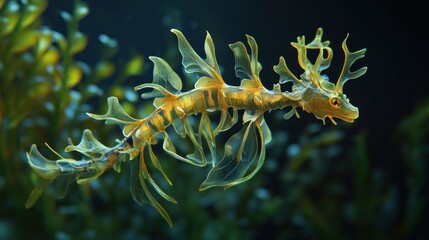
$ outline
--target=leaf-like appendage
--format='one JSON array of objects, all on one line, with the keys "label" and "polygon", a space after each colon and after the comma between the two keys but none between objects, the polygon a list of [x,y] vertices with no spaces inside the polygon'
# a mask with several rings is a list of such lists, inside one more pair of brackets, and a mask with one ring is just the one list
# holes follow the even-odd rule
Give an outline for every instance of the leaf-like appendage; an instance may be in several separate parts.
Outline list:
[{"label": "leaf-like appendage", "polygon": [[259,74],[263,66],[258,62],[258,48],[256,42],[252,36],[246,35],[249,44],[251,48],[251,55],[249,56],[245,46],[242,42],[238,42],[229,45],[229,46],[233,52],[235,60],[235,66],[236,76],[242,79],[241,87],[247,87],[251,88],[256,87],[262,87],[262,83],[261,83],[259,78]]},{"label": "leaf-like appendage", "polygon": [[68,152],[75,151],[79,152],[84,155],[90,157],[97,157],[108,151],[112,149],[107,147],[100,142],[95,138],[90,130],[86,129],[85,131],[84,129],[83,135],[79,144],[74,146],[70,138],[69,139],[69,143],[70,145],[65,148],[65,151]]},{"label": "leaf-like appendage", "polygon": [[204,48],[205,48],[206,56],[207,57],[206,61],[209,66],[213,68],[216,72],[220,74],[220,69],[218,64],[217,61],[215,53],[215,47],[212,39],[209,33],[207,31]]},{"label": "leaf-like appendage", "polygon": [[233,44],[230,44],[229,46],[233,52],[235,60],[235,66],[236,76],[241,79],[253,79],[252,69],[251,66],[250,61],[245,45],[241,42],[237,42]]},{"label": "leaf-like appendage", "polygon": [[285,61],[283,57],[280,57],[279,60],[279,64],[273,67],[274,71],[280,76],[279,83],[282,84],[292,81],[295,84],[299,85],[303,85],[302,81],[295,76],[290,70],[287,66]]},{"label": "leaf-like appendage", "polygon": [[30,194],[24,207],[28,208],[32,207],[42,193],[52,182],[55,179],[61,174],[61,169],[56,163],[56,161],[50,160],[41,155],[36,146],[33,144],[30,150],[27,154],[28,163],[39,176],[41,177],[35,187]]},{"label": "leaf-like appendage", "polygon": [[27,157],[29,165],[38,173],[38,175],[45,179],[55,179],[60,173],[60,169],[55,160],[50,160],[41,155],[36,146],[36,145],[32,144],[30,151],[27,153]]},{"label": "leaf-like appendage", "polygon": [[149,154],[151,161],[155,167],[159,170],[164,177],[166,181],[167,181],[169,185],[172,185],[172,183],[163,169],[161,164],[156,156],[153,151],[152,146],[153,145],[149,144],[148,145]]},{"label": "leaf-like appendage", "polygon": [[[261,127],[259,123],[264,120],[260,118],[253,122],[248,122],[241,131],[235,134],[229,139],[225,145],[225,151],[223,159],[217,164],[214,167],[209,173],[206,180],[200,185],[200,190],[204,190],[208,188],[217,186],[230,187],[241,183],[248,180],[253,177],[263,164],[265,156],[265,142],[268,142],[271,137],[270,132],[266,126]],[[267,141],[263,140],[266,136]]]},{"label": "leaf-like appendage", "polygon": [[206,61],[201,58],[194,50],[189,43],[183,34],[179,30],[174,29],[170,30],[177,36],[178,40],[178,44],[179,50],[182,56],[182,63],[184,67],[186,72],[190,73],[194,73],[197,75],[198,79],[205,76],[213,80],[217,84],[222,84],[224,83],[220,73],[219,67],[216,60],[215,53],[214,45],[212,40],[209,34],[207,33],[205,48],[207,59]]},{"label": "leaf-like appendage", "polygon": [[259,76],[261,69],[262,71],[262,66],[258,61],[258,47],[256,41],[252,36],[248,35],[246,35],[247,41],[251,49],[251,59],[250,57],[251,62],[251,66],[252,70],[258,78],[259,81]]},{"label": "leaf-like appendage", "polygon": [[[201,166],[199,167],[205,166],[207,162],[206,163],[205,157],[199,158],[200,157],[191,158],[187,158],[183,157],[178,154],[177,153],[173,143],[172,142],[169,136],[166,132],[162,132],[163,139],[163,148],[166,153],[175,158],[179,160],[197,166]],[[201,145],[197,139],[195,138],[191,138],[192,134],[187,132],[194,144],[198,149]],[[189,130],[188,125],[187,127],[185,122],[185,127],[187,131]],[[195,153],[198,153],[196,149]],[[195,155],[195,156],[199,156],[200,155]]]},{"label": "leaf-like appendage", "polygon": [[40,179],[39,178],[38,182],[35,187],[31,192],[25,204],[25,206],[27,209],[32,207],[47,187],[52,183],[53,179],[42,179],[44,178]]},{"label": "leaf-like appendage", "polygon": [[[318,49],[319,53],[317,58],[314,64],[314,68],[315,67],[317,72],[319,73],[329,67],[331,63],[333,55],[332,49],[329,47],[330,41],[326,41],[322,42],[323,30],[322,28],[318,28],[316,32],[316,35],[312,42],[311,42],[304,47],[307,49]],[[327,54],[326,58],[325,55],[325,51]]]},{"label": "leaf-like appendage", "polygon": [[140,96],[145,99],[150,98],[156,98],[161,97],[166,95],[165,91],[161,91],[157,88],[151,87],[155,85],[163,87],[166,90],[171,94],[178,94],[182,88],[182,82],[180,78],[174,70],[170,66],[166,61],[161,58],[157,57],[148,57],[154,63],[153,76],[153,80],[152,84],[143,84],[135,87],[135,90],[139,90],[146,87],[150,87],[153,88],[153,92],[144,93]]},{"label": "leaf-like appendage", "polygon": [[82,171],[81,173],[76,173],[76,179],[78,184],[86,184],[100,176],[107,170],[107,164],[104,162],[108,160],[106,157],[105,159],[101,158],[96,160],[99,161],[94,164],[90,165],[89,164],[86,171]]},{"label": "leaf-like appendage", "polygon": [[191,124],[187,118],[185,121],[184,119],[184,130],[186,134],[189,138],[194,146],[194,151],[192,154],[188,154],[186,157],[196,163],[200,164],[204,164],[206,161],[204,150],[201,141],[201,139],[194,131]]},{"label": "leaf-like appendage", "polygon": [[351,79],[355,79],[360,77],[361,76],[366,73],[367,69],[367,67],[363,67],[355,71],[351,72],[350,69],[354,62],[361,58],[365,56],[366,49],[365,48],[354,52],[350,52],[347,46],[347,42],[348,36],[343,40],[342,47],[345,55],[345,59],[343,67],[335,88],[337,92],[341,94],[343,93],[343,89],[344,83]]},{"label": "leaf-like appendage", "polygon": [[138,120],[131,117],[124,111],[116,97],[109,97],[108,100],[108,108],[107,113],[103,114],[105,115],[100,115],[91,113],[87,113],[90,117],[95,119],[98,120],[105,120],[107,125],[108,124],[116,124],[122,127],[124,127],[129,124],[132,124],[138,122]]},{"label": "leaf-like appendage", "polygon": [[[170,227],[172,226],[172,222],[170,217],[166,210],[162,206],[153,196],[149,190],[146,184],[146,180],[149,178],[151,180],[151,184],[153,184],[153,181],[148,172],[144,161],[133,160],[131,163],[131,178],[130,183],[131,181],[130,190],[133,198],[137,203],[142,204],[145,202],[149,203],[160,213],[162,217],[166,220]],[[176,202],[177,201],[164,193],[163,193],[161,189],[157,188],[153,185],[161,196],[172,202]],[[161,190],[162,194],[158,191]]]},{"label": "leaf-like appendage", "polygon": [[230,112],[229,114],[228,110],[222,110],[220,120],[218,126],[215,128],[214,133],[216,135],[220,132],[226,131],[236,124],[238,120],[238,113],[237,109],[233,109],[233,115],[231,118]]},{"label": "leaf-like appendage", "polygon": [[215,134],[212,127],[211,121],[207,113],[202,113],[202,115],[200,121],[198,133],[201,144],[202,142],[202,138],[203,136],[206,141],[211,155],[211,161],[213,165],[214,166],[217,161],[216,152],[217,147],[216,146]]},{"label": "leaf-like appendage", "polygon": [[263,121],[260,123],[260,130],[263,137],[263,144],[267,145],[270,141],[271,143],[272,137],[271,130],[269,128],[264,118],[260,118],[262,119],[259,121]]}]

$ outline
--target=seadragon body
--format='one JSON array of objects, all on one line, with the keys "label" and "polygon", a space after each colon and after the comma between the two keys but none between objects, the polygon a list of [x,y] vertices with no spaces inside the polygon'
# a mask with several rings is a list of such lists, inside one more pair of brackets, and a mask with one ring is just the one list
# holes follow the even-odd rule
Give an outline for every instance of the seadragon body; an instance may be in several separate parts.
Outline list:
[{"label": "seadragon body", "polygon": [[[283,57],[280,57],[279,64],[274,67],[274,71],[281,76],[279,82],[270,91],[262,85],[259,74],[262,68],[258,60],[258,48],[256,42],[251,36],[247,36],[247,41],[250,47],[250,55],[242,41],[229,45],[234,54],[236,75],[242,80],[240,86],[228,86],[223,79],[215,55],[215,48],[211,36],[207,33],[205,44],[206,59],[202,59],[193,49],[181,32],[173,29],[172,32],[177,36],[179,49],[185,71],[196,74],[198,79],[193,90],[181,92],[182,84],[181,79],[163,59],[156,57],[149,57],[154,64],[154,78],[152,83],[145,83],[136,87],[135,90],[152,89],[152,91],[143,93],[142,98],[155,98],[153,103],[156,108],[150,115],[143,119],[136,119],[128,115],[122,108],[117,98],[111,96],[108,100],[108,112],[102,115],[88,114],[92,119],[105,120],[107,124],[118,124],[122,129],[124,138],[112,147],[107,147],[94,138],[90,130],[85,130],[80,143],[76,146],[69,139],[70,145],[66,147],[65,152],[76,151],[84,155],[81,160],[65,158],[55,152],[61,158],[55,161],[44,158],[33,144],[27,155],[29,165],[42,177],[26,202],[26,207],[31,207],[47,186],[59,176],[67,175],[75,177],[78,184],[87,183],[96,178],[112,167],[119,172],[122,162],[129,160],[132,164],[131,181],[131,194],[138,203],[148,202],[154,206],[171,226],[171,220],[167,212],[154,197],[148,187],[148,182],[160,196],[171,202],[177,201],[164,192],[149,174],[148,157],[155,168],[160,171],[168,183],[172,184],[152,148],[162,136],[163,141],[162,146],[166,153],[175,158],[193,165],[203,167],[209,163],[211,168],[206,179],[201,185],[200,190],[216,186],[229,187],[243,182],[251,178],[261,167],[265,158],[265,146],[271,139],[271,133],[263,116],[266,111],[291,107],[291,111],[283,117],[287,120],[296,113],[297,107],[313,114],[324,122],[327,117],[335,124],[334,117],[352,123],[359,115],[357,108],[351,105],[343,90],[343,85],[347,80],[358,78],[366,72],[366,66],[350,73],[350,66],[357,60],[364,57],[365,49],[354,52],[349,52],[345,39],[342,45],[345,55],[345,60],[342,71],[336,84],[331,83],[321,72],[330,66],[333,54],[328,41],[322,42],[323,30],[319,28],[313,41],[306,45],[304,35],[291,44],[298,50],[298,63],[305,72],[298,78],[288,68]],[[223,156],[219,156],[215,139],[218,134],[231,128],[238,120],[238,110],[244,110],[242,130],[232,135],[225,144]],[[194,145],[194,152],[185,156],[180,156],[166,130],[172,126],[179,136],[186,138]],[[220,111],[219,123],[214,127],[207,112]],[[197,132],[188,118],[197,114],[202,114]],[[307,50],[318,50],[319,54],[313,64],[307,57]],[[292,91],[281,91],[281,85],[287,82],[293,82]]]}]

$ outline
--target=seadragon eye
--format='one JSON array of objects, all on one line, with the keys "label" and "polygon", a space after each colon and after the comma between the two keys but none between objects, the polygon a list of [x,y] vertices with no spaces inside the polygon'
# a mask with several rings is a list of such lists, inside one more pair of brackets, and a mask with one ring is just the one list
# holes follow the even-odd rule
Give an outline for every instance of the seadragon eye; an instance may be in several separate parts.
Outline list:
[{"label": "seadragon eye", "polygon": [[335,97],[334,97],[330,99],[330,103],[332,107],[337,108],[339,108],[341,105],[341,100],[339,98]]}]

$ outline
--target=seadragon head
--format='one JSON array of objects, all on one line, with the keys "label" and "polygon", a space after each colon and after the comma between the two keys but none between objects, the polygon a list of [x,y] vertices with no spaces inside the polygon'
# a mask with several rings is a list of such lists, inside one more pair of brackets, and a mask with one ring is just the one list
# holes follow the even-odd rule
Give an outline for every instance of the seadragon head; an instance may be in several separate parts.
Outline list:
[{"label": "seadragon head", "polygon": [[[337,118],[347,122],[353,122],[359,115],[358,108],[352,105],[347,97],[343,92],[343,87],[345,82],[351,79],[355,79],[365,74],[367,67],[363,67],[351,73],[350,68],[353,63],[364,56],[366,49],[362,49],[353,53],[349,51],[346,43],[348,36],[343,40],[342,47],[345,55],[345,59],[343,67],[336,84],[330,82],[327,76],[322,74],[322,71],[326,69],[330,66],[333,56],[333,52],[329,45],[329,41],[322,42],[323,29],[319,28],[313,41],[308,44],[305,43],[305,36],[298,37],[296,42],[291,43],[293,47],[297,49],[298,53],[298,60],[300,67],[305,71],[298,79],[288,68],[283,57],[281,57],[278,65],[274,66],[274,71],[280,75],[280,84],[293,81],[292,93],[284,92],[285,95],[298,97],[297,106],[302,107],[305,111],[313,113],[316,117],[324,122],[327,116],[336,125],[334,118]],[[319,54],[313,64],[307,57],[307,50],[319,50]]]}]

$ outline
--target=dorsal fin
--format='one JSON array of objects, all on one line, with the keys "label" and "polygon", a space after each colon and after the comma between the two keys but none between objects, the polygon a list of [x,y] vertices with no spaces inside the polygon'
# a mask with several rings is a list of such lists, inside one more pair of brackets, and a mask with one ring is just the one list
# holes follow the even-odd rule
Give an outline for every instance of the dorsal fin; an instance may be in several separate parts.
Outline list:
[{"label": "dorsal fin", "polygon": [[234,54],[235,62],[235,66],[236,76],[242,80],[241,85],[242,88],[264,88],[259,78],[259,74],[263,66],[258,62],[258,49],[257,44],[254,38],[248,35],[246,35],[248,43],[251,49],[251,54],[250,57],[245,46],[242,42],[238,42],[229,45]]},{"label": "dorsal fin", "polygon": [[179,30],[173,29],[171,31],[177,36],[178,40],[178,44],[179,50],[182,56],[182,63],[184,67],[186,72],[190,73],[194,73],[198,76],[198,80],[195,86],[197,88],[205,87],[206,86],[221,85],[225,84],[221,75],[219,66],[218,65],[215,54],[215,49],[212,38],[208,32],[207,33],[205,41],[205,51],[207,59],[203,60],[194,50],[189,43],[183,34]]}]

